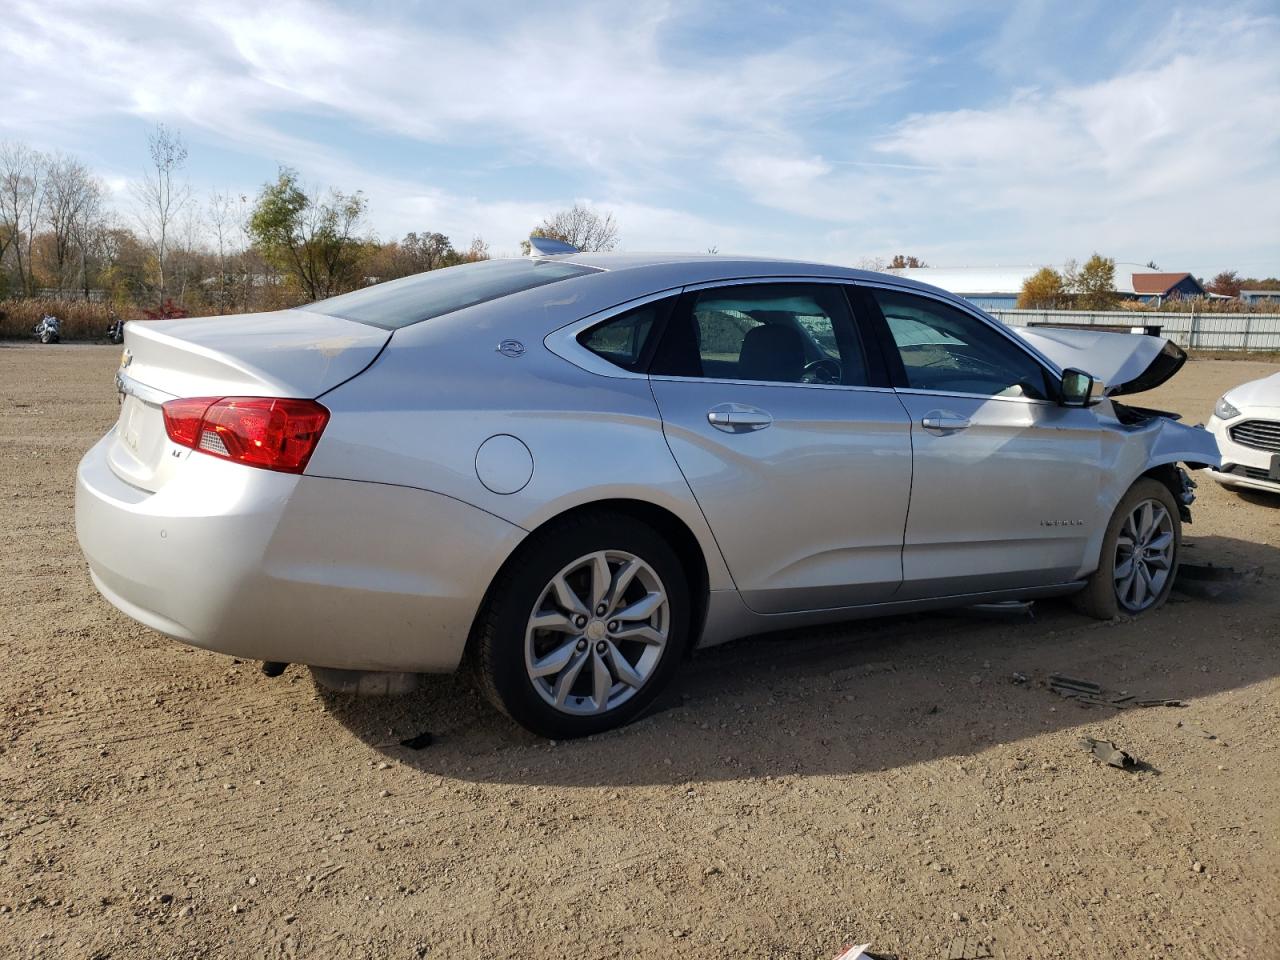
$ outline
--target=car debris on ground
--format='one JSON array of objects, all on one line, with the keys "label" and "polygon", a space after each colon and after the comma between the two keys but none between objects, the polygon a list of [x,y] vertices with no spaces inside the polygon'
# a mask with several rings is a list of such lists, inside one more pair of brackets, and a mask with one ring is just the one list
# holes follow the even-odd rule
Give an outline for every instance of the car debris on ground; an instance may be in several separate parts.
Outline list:
[{"label": "car debris on ground", "polygon": [[1100,740],[1089,737],[1082,737],[1077,741],[1081,747],[1092,754],[1094,758],[1107,765],[1126,770],[1134,770],[1139,769],[1140,765],[1131,755],[1120,749],[1111,741]]},{"label": "car debris on ground", "polygon": [[[1083,706],[1104,706],[1119,710],[1156,707],[1185,707],[1185,702],[1179,698],[1143,697],[1124,691],[1108,691],[1099,683],[1089,680],[1076,678],[1062,674],[1049,674],[1047,678],[1037,681],[1037,685],[1048,689],[1063,698],[1072,700]],[[1031,676],[1022,672],[1014,672],[1009,679],[1013,684],[1023,685],[1031,683]]]},{"label": "car debris on ground", "polygon": [[1230,566],[1216,565],[1211,562],[1204,563],[1183,561],[1179,564],[1174,585],[1175,590],[1189,596],[1205,599],[1226,599],[1232,597],[1247,585],[1261,581],[1264,570],[1263,566],[1252,566],[1237,570]]}]

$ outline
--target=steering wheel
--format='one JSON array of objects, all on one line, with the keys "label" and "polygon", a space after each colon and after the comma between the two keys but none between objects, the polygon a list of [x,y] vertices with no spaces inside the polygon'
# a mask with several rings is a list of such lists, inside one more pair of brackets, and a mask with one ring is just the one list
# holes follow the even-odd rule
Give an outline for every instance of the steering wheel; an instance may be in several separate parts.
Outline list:
[{"label": "steering wheel", "polygon": [[804,365],[801,380],[808,383],[833,384],[839,384],[842,379],[842,367],[838,361],[830,357],[824,357]]}]

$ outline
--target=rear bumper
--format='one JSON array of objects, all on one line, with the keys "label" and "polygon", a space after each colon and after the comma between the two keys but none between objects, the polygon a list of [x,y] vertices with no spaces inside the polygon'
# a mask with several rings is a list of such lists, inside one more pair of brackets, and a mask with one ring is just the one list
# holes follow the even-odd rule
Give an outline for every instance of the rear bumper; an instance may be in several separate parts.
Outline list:
[{"label": "rear bumper", "polygon": [[1269,479],[1269,475],[1273,453],[1238,443],[1230,437],[1227,424],[1214,415],[1208,422],[1207,427],[1216,438],[1221,453],[1222,463],[1220,470],[1210,471],[1213,478],[1222,485],[1235,488],[1252,489],[1280,494],[1280,482]]},{"label": "rear bumper", "polygon": [[76,529],[93,581],[105,598],[129,616],[169,636],[206,649],[243,657],[357,670],[447,672],[457,668],[475,612],[495,572],[525,533],[520,528],[455,499],[411,488],[269,472],[190,453],[161,490],[150,494],[121,481],[107,466],[108,435],[86,454],[77,473]]}]

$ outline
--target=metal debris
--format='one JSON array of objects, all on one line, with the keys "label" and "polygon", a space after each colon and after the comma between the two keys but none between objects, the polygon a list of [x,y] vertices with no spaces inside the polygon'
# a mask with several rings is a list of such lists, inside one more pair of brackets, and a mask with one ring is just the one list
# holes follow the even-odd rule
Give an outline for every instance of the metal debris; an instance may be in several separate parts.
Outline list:
[{"label": "metal debris", "polygon": [[420,750],[430,745],[433,741],[433,736],[429,731],[425,731],[419,734],[400,741],[401,746],[416,750]]},{"label": "metal debris", "polygon": [[[1069,699],[1086,706],[1105,706],[1119,710],[1160,706],[1185,706],[1182,700],[1167,698],[1140,698],[1125,691],[1109,693],[1099,684],[1093,681],[1075,678],[1060,674],[1051,674],[1041,684],[1060,696]],[[1026,675],[1014,674],[1014,683],[1023,682],[1017,679]]]},{"label": "metal debris", "polygon": [[1092,754],[1096,759],[1105,764],[1121,769],[1132,770],[1138,768],[1138,763],[1132,756],[1116,747],[1113,742],[1086,737],[1082,737],[1077,741],[1081,747]]},{"label": "metal debris", "polygon": [[977,939],[974,934],[959,935],[953,939],[945,956],[945,960],[990,960],[994,957],[990,942]]},{"label": "metal debris", "polygon": [[1263,572],[1263,566],[1248,567],[1238,570],[1230,566],[1182,561],[1179,565],[1173,589],[1190,596],[1207,599],[1222,599],[1229,598],[1241,590],[1245,585],[1259,581]]}]

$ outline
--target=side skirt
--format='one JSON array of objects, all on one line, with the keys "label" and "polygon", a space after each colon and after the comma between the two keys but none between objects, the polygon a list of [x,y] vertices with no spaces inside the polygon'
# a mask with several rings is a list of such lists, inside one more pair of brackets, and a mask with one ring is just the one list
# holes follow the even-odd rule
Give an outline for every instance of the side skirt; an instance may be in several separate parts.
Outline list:
[{"label": "side skirt", "polygon": [[780,614],[762,614],[751,611],[743,602],[737,590],[712,591],[709,596],[704,629],[696,645],[698,649],[709,647],[754,634],[840,622],[1014,600],[1033,600],[1067,595],[1082,589],[1085,584],[1082,579],[1053,585],[905,601],[889,602],[831,609],[802,611]]}]

